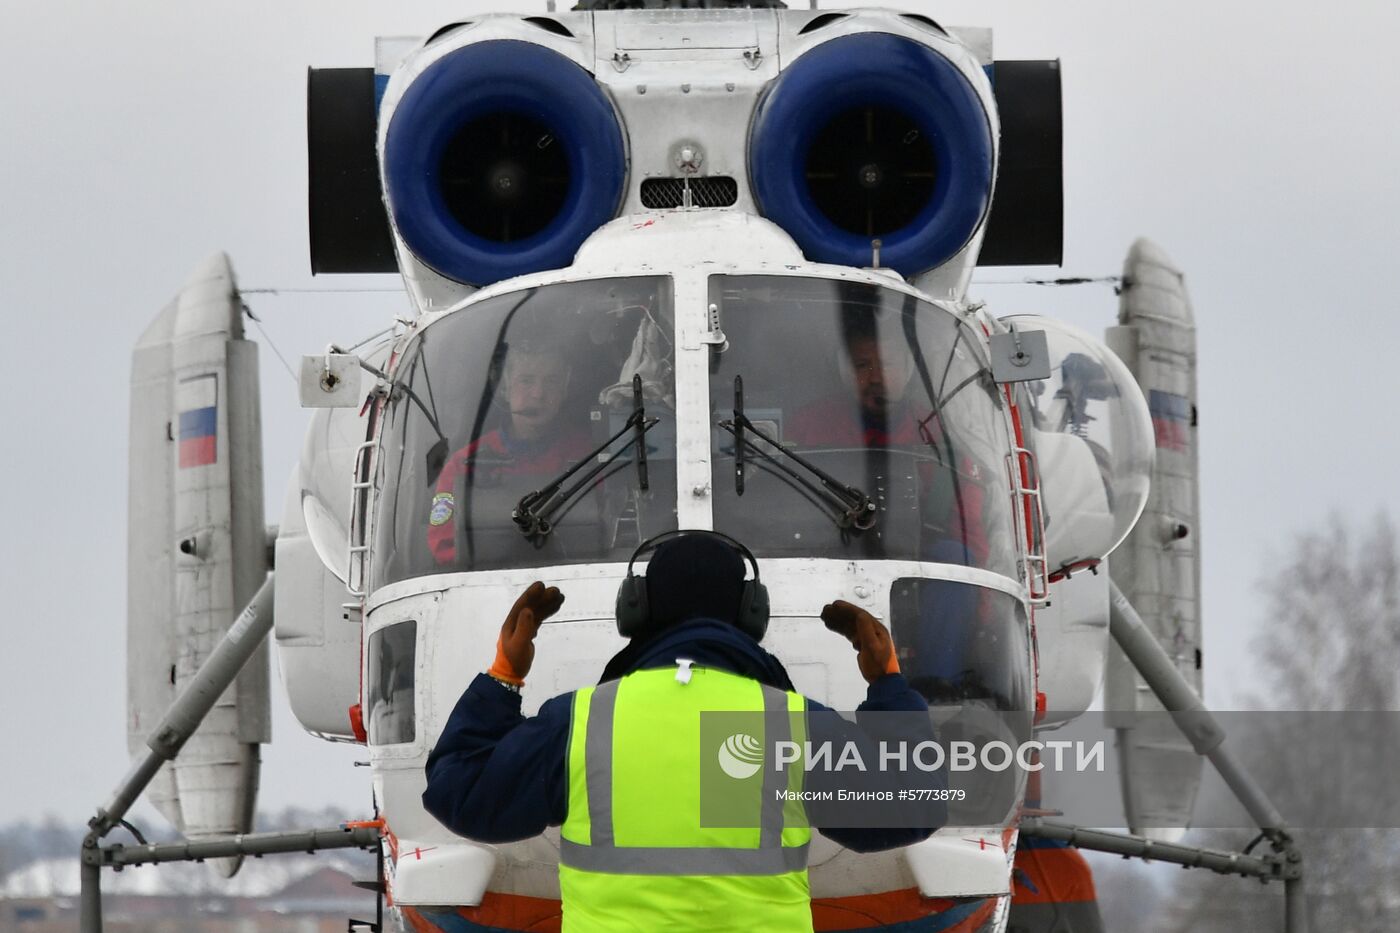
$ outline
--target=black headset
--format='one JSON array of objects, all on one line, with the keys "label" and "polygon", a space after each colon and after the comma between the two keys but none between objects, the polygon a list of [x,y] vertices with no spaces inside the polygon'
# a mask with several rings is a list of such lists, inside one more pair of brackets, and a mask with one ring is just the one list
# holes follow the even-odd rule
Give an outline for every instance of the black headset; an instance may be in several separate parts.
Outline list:
[{"label": "black headset", "polygon": [[757,560],[747,547],[732,537],[715,531],[692,529],[666,531],[640,543],[628,561],[627,575],[619,587],[616,602],[616,621],[619,634],[628,639],[647,634],[653,627],[648,600],[645,576],[634,574],[633,567],[640,555],[667,541],[686,536],[707,536],[720,540],[738,552],[753,568],[753,579],[745,581],[742,589],[736,626],[756,641],[761,641],[766,631],[769,619],[769,597],[767,589],[760,581]]}]

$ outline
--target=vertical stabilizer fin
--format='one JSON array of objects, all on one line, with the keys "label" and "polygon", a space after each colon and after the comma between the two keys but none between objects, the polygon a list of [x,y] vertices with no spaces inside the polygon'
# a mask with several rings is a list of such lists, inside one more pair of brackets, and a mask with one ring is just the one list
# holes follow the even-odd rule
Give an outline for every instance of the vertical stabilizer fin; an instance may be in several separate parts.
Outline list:
[{"label": "vertical stabilizer fin", "polygon": [[[1202,689],[1200,563],[1195,324],[1182,273],[1158,245],[1141,238],[1134,243],[1125,262],[1118,326],[1108,329],[1107,343],[1128,363],[1148,400],[1157,447],[1150,497],[1141,519],[1111,560],[1111,576],[1199,695]],[[1188,827],[1200,782],[1201,758],[1168,717],[1152,717],[1152,726],[1134,725],[1124,716],[1118,733],[1124,803],[1131,832],[1174,840]],[[1163,709],[1116,645],[1110,651],[1105,692],[1106,709],[1128,713]]]},{"label": "vertical stabilizer fin", "polygon": [[[242,308],[228,258],[220,252],[204,262],[138,342],[133,356],[129,541],[128,654],[128,746],[139,749],[179,690],[185,686],[265,579],[268,569],[262,493],[261,435],[256,344],[243,339]],[[267,649],[261,647],[173,762],[158,775],[149,792],[153,803],[189,838],[251,831],[262,743],[271,741]],[[215,863],[228,876],[238,869],[238,859]]]}]

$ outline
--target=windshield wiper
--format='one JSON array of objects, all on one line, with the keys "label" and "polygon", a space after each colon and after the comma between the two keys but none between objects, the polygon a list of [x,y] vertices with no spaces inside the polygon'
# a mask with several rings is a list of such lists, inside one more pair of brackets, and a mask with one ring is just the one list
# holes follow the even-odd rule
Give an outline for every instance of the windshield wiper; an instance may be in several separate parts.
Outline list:
[{"label": "windshield wiper", "polygon": [[[533,540],[546,538],[554,530],[550,518],[630,448],[638,448],[635,457],[640,488],[645,491],[648,487],[645,448],[645,434],[659,422],[658,418],[645,418],[640,377],[633,377],[634,410],[620,429],[599,446],[576,462],[548,484],[521,497],[511,514],[512,520],[527,538]],[[629,431],[633,433],[632,439],[605,458],[597,462],[566,490],[562,485],[586,464],[595,459]]]},{"label": "windshield wiper", "polygon": [[[839,527],[867,530],[874,526],[878,513],[874,500],[860,489],[840,481],[800,455],[785,447],[756,426],[744,413],[742,376],[735,375],[735,415],[732,421],[722,421],[718,424],[735,438],[735,493],[742,496],[745,486],[745,451],[752,452],[771,464],[814,495],[825,498],[840,509],[839,514],[833,516]],[[816,478],[815,484],[746,436],[746,432],[751,432],[774,449],[782,452]]]},{"label": "windshield wiper", "polygon": [[[637,374],[632,379],[633,397],[633,418],[637,419],[634,425],[634,438],[632,443],[638,478],[639,489],[646,492],[649,488],[647,457],[644,435],[651,425],[645,424],[645,411],[643,399],[642,378]],[[655,424],[657,419],[653,419],[652,424]]]}]

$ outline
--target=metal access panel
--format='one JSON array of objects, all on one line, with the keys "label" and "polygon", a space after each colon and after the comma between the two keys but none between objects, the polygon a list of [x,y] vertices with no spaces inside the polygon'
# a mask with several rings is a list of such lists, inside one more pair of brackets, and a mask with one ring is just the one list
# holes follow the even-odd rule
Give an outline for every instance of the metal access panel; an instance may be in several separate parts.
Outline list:
[{"label": "metal access panel", "polygon": [[994,194],[985,237],[977,260],[980,266],[1061,264],[1063,249],[1063,133],[1060,64],[1058,60],[1041,61],[996,61],[990,70],[1001,127],[999,162]]},{"label": "metal access panel", "polygon": [[376,150],[377,107],[374,70],[370,68],[308,69],[307,129],[310,262],[312,273],[398,273],[398,269],[380,182]]}]

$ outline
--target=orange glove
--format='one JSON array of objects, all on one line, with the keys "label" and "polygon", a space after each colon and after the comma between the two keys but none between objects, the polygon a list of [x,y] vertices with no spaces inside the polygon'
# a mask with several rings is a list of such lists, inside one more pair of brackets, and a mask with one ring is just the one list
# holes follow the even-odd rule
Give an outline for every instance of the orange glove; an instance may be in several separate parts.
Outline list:
[{"label": "orange glove", "polygon": [[495,679],[518,686],[522,685],[532,665],[534,656],[534,639],[541,623],[557,612],[565,598],[557,587],[546,587],[541,581],[535,581],[516,600],[502,626],[498,639],[496,659],[486,673]]},{"label": "orange glove", "polygon": [[901,672],[889,631],[886,627],[867,611],[846,601],[838,600],[822,608],[821,617],[827,628],[847,638],[858,653],[858,664],[862,675],[869,684],[887,675]]}]

